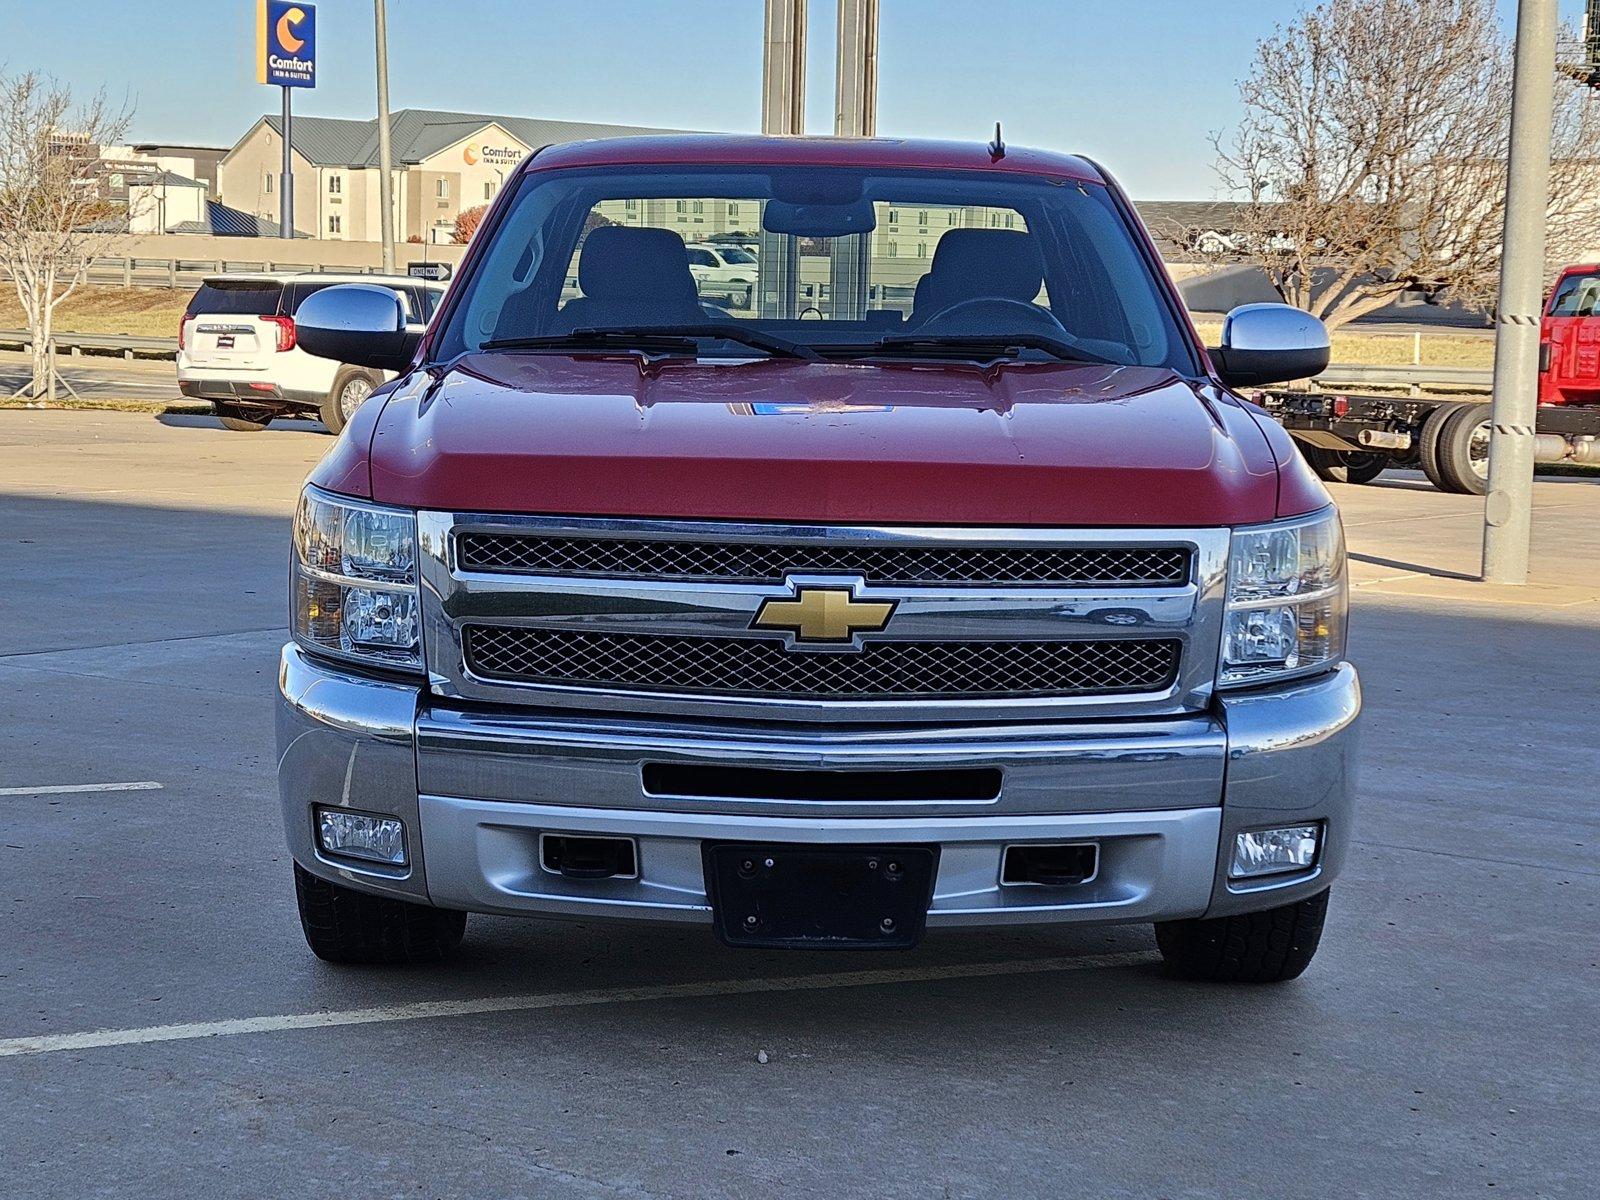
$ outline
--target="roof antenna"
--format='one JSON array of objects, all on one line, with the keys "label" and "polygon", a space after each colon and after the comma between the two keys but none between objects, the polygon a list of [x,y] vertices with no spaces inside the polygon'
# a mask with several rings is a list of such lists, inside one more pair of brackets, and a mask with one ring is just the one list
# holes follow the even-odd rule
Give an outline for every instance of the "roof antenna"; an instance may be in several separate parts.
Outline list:
[{"label": "roof antenna", "polygon": [[993,141],[988,144],[987,149],[993,161],[998,161],[1006,155],[1006,147],[1002,136],[1001,123],[997,121],[995,127],[995,133]]}]

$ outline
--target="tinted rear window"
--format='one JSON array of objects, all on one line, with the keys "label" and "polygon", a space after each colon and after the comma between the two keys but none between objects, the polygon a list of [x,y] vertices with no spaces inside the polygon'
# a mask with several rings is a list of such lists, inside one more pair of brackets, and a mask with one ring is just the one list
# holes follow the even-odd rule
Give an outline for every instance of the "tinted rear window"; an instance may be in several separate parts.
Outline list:
[{"label": "tinted rear window", "polygon": [[206,284],[202,285],[191,300],[187,309],[188,315],[228,314],[263,316],[278,313],[283,286],[276,284]]}]

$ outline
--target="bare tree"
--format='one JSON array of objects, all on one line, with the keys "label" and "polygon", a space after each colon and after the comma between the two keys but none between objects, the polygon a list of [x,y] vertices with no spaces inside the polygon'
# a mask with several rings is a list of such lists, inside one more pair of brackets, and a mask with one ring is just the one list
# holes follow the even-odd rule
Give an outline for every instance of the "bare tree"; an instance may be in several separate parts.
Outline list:
[{"label": "bare tree", "polygon": [[56,307],[76,290],[92,257],[104,253],[122,232],[116,213],[101,197],[99,174],[100,146],[123,141],[132,112],[112,110],[102,93],[76,104],[69,87],[33,71],[15,75],[0,75],[0,271],[9,277],[26,318],[32,343],[31,383],[23,390],[32,397],[53,393],[56,379],[50,348]]},{"label": "bare tree", "polygon": [[[1232,257],[1260,266],[1286,301],[1311,311],[1336,328],[1414,291],[1484,309],[1493,303],[1500,254],[1510,119],[1512,47],[1498,24],[1494,0],[1324,0],[1258,43],[1249,76],[1239,86],[1244,115],[1232,137],[1215,139],[1225,186],[1247,201],[1234,221]],[[1584,227],[1596,214],[1589,193],[1600,176],[1600,103],[1569,82],[1552,80],[1556,101],[1549,237],[1551,261],[1565,261],[1582,248]]]}]

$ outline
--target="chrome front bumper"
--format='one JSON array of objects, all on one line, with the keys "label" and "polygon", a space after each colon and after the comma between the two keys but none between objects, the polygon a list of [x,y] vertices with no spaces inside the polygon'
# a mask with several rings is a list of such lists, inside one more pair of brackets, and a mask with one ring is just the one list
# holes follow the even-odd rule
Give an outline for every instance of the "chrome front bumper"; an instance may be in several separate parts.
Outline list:
[{"label": "chrome front bumper", "polygon": [[[700,848],[704,841],[939,844],[941,852],[929,925],[995,925],[1035,921],[1154,921],[1273,907],[1323,889],[1340,869],[1350,834],[1359,685],[1353,667],[1277,689],[1226,697],[1207,716],[903,729],[766,729],[748,724],[688,724],[442,706],[416,685],[370,678],[308,658],[291,644],[282,654],[278,708],[279,780],[290,850],[306,870],[348,885],[447,907],[487,912],[710,922]],[[829,769],[1000,767],[1004,781],[999,796],[982,801],[896,802],[711,799],[646,794],[641,771],[645,762]],[[405,824],[411,859],[406,869],[388,870],[327,858],[312,841],[312,806],[342,806],[395,816]],[[1322,855],[1312,871],[1244,886],[1228,883],[1226,855],[1238,830],[1311,821],[1326,823]],[[1098,841],[1102,864],[1096,879],[1069,889],[1000,883],[1000,857],[1010,843]],[[635,879],[573,880],[542,868],[538,843],[542,833],[629,836],[638,841],[639,873]]]}]

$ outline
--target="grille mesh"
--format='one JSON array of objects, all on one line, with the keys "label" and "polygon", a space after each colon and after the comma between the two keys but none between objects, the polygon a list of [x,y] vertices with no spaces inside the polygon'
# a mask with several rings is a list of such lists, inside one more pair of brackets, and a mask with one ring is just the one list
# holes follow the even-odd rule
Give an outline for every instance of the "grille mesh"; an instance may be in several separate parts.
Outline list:
[{"label": "grille mesh", "polygon": [[1074,586],[1109,584],[1136,587],[1180,586],[1189,580],[1190,553],[1183,547],[1029,547],[842,545],[834,543],[789,544],[596,538],[474,531],[459,535],[456,552],[462,569],[484,572],[661,579],[710,579],[746,583],[781,583],[788,573],[858,574],[877,584],[922,585],[1003,585]]},{"label": "grille mesh", "polygon": [[488,679],[597,688],[799,698],[827,697],[892,698],[1028,696],[1148,692],[1170,687],[1178,668],[1182,644],[1177,639],[1129,639],[1013,642],[875,642],[853,653],[809,653],[786,650],[782,642],[770,639],[693,637],[542,629],[499,625],[469,625],[463,630],[467,665],[474,674]]}]

